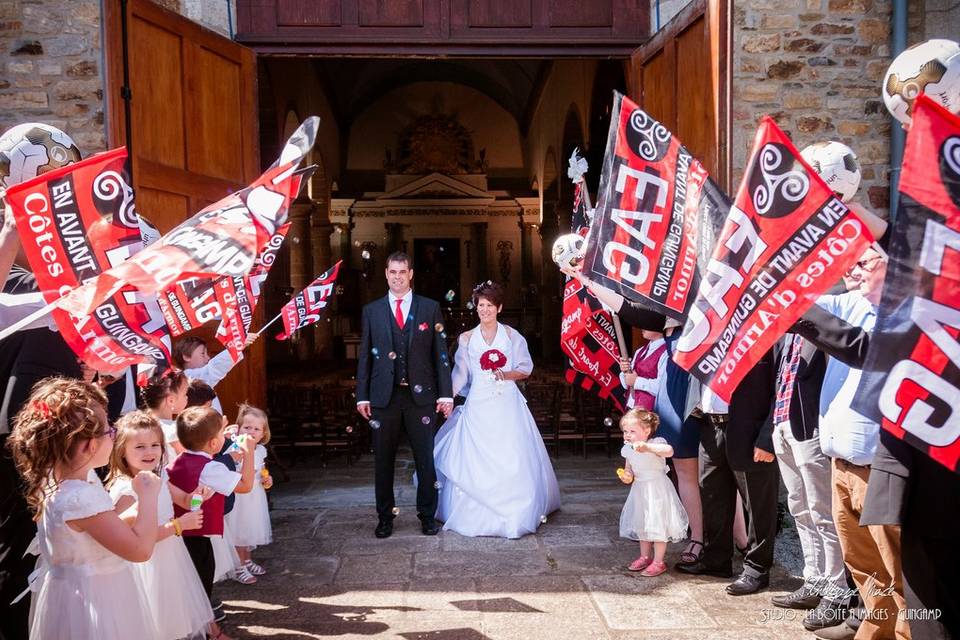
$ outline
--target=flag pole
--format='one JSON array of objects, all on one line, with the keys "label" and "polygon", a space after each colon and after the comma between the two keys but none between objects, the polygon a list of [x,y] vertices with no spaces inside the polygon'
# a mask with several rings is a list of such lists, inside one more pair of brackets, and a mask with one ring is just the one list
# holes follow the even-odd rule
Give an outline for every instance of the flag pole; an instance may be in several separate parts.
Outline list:
[{"label": "flag pole", "polygon": [[[613,321],[618,344],[622,358],[628,358],[624,334],[619,315],[611,310],[611,314]],[[585,178],[585,174],[581,174],[579,178],[579,182],[581,186],[581,195],[584,199],[587,211],[592,208],[587,184]]]},{"label": "flag pole", "polygon": [[282,311],[264,325],[256,332],[258,335],[268,328],[272,324],[282,317],[284,311],[280,310]]},{"label": "flag pole", "polygon": [[35,311],[14,324],[0,331],[0,341],[29,325],[45,315],[52,313],[59,299]]}]

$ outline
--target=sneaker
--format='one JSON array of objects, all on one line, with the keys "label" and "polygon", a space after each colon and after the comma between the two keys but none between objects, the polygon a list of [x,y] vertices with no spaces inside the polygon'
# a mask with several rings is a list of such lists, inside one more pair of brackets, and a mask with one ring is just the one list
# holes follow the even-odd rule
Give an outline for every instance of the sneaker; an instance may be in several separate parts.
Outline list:
[{"label": "sneaker", "polygon": [[809,584],[804,584],[798,589],[791,593],[775,596],[771,598],[771,602],[775,607],[794,609],[814,609],[821,602],[821,597]]},{"label": "sneaker", "polygon": [[812,631],[840,625],[846,620],[849,610],[844,603],[823,598],[815,609],[811,610],[803,620],[802,623],[806,630]]},{"label": "sneaker", "polygon": [[653,577],[661,575],[667,571],[667,565],[662,561],[653,560],[640,574],[645,577]]},{"label": "sneaker", "polygon": [[256,563],[249,559],[244,566],[255,576],[262,576],[266,574],[266,570],[260,565]]},{"label": "sneaker", "polygon": [[648,567],[653,561],[650,557],[641,556],[636,559],[629,565],[628,570],[633,571],[642,571]]},{"label": "sneaker", "polygon": [[257,582],[257,579],[245,565],[235,571],[232,577],[232,579],[242,584],[249,585]]}]

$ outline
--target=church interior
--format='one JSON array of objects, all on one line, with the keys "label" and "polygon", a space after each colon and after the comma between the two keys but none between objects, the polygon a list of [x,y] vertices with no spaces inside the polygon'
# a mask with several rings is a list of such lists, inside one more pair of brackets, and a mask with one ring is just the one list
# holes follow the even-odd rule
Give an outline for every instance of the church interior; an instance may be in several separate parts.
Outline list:
[{"label": "church interior", "polygon": [[473,286],[488,279],[502,283],[508,293],[500,319],[524,333],[539,368],[561,370],[559,335],[563,282],[548,253],[554,238],[569,229],[574,185],[566,178],[567,159],[576,148],[589,160],[588,185],[596,190],[605,145],[613,90],[626,91],[623,61],[598,59],[323,58],[260,56],[258,62],[260,154],[263,167],[273,161],[283,140],[309,115],[319,115],[323,124],[311,160],[318,167],[291,212],[291,230],[266,284],[265,317],[271,317],[290,297],[338,261],[342,261],[336,294],[326,320],[299,332],[290,341],[267,341],[268,382],[314,379],[320,372],[350,369],[359,343],[361,306],[386,294],[385,259],[392,251],[403,251],[413,258],[415,292],[442,302],[451,346],[460,332],[477,322],[470,299]]}]

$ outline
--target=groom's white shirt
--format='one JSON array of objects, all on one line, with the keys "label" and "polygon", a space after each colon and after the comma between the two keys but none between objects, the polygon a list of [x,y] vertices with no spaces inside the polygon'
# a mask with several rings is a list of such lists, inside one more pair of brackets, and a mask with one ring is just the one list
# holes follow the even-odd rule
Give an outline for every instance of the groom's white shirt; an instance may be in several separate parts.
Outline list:
[{"label": "groom's white shirt", "polygon": [[397,300],[402,301],[400,306],[403,319],[408,318],[412,304],[413,291],[410,289],[400,298],[395,297],[392,293],[388,294],[390,303],[390,308],[391,316],[395,318],[396,314],[396,308]]},{"label": "groom's white shirt", "polygon": [[[412,304],[413,290],[409,289],[402,297],[398,298],[391,292],[388,293],[389,306],[391,318],[395,318],[396,314],[396,301],[401,299],[401,307],[402,317],[408,318]],[[453,403],[453,398],[438,398],[436,402]],[[370,404],[370,401],[359,401],[356,403],[358,407],[365,404]]]}]

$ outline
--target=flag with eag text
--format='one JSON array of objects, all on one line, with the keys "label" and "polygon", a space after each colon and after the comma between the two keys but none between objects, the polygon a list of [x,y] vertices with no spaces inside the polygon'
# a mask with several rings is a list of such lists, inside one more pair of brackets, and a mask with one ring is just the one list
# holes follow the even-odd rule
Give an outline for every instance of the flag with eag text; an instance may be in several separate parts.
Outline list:
[{"label": "flag with eag text", "polygon": [[587,241],[583,272],[593,280],[648,308],[678,320],[685,318],[730,206],[729,199],[710,178],[707,171],[669,130],[620,93],[615,92],[612,114],[598,196],[598,205]]},{"label": "flag with eag text", "polygon": [[[95,279],[103,272],[119,265],[143,248],[139,215],[136,211],[127,166],[127,152],[122,148],[91,156],[84,160],[38,176],[10,188],[4,195],[13,212],[22,246],[45,300],[49,303]],[[85,363],[96,371],[113,372],[133,364],[169,362],[169,335],[156,301],[131,289],[121,289],[100,300],[89,313],[73,316],[60,309],[54,309],[52,315],[64,340]]]},{"label": "flag with eag text", "polygon": [[[618,345],[612,315],[577,279],[569,278],[564,288],[563,311],[561,326],[561,349],[567,357],[567,368],[564,376],[568,383],[597,394],[601,398],[610,398],[619,410],[624,410],[626,393],[619,380],[619,360],[622,355]],[[588,211],[584,192],[585,184],[581,179],[576,181],[571,230],[579,235],[586,235],[589,229],[590,215]]]},{"label": "flag with eag text", "polygon": [[342,261],[338,261],[335,265],[300,292],[282,308],[281,317],[284,327],[284,332],[276,336],[277,340],[286,340],[296,331],[304,327],[319,321],[323,310],[327,306],[335,291],[336,278]]},{"label": "flag with eag text", "polygon": [[889,261],[876,325],[872,334],[863,374],[853,405],[855,410],[877,421],[882,428],[954,471],[960,473],[960,119],[921,94],[915,102],[899,186],[901,193],[900,207],[890,232]]},{"label": "flag with eag text", "polygon": [[201,278],[240,277],[247,275],[254,266],[256,258],[286,221],[290,204],[299,192],[302,181],[313,171],[313,167],[297,170],[311,148],[316,136],[319,119],[313,116],[306,120],[288,141],[277,162],[247,187],[207,207],[166,234],[148,248],[101,274],[89,283],[60,298],[59,306],[76,316],[86,315],[104,299],[119,289],[128,286],[148,295],[169,287],[178,281],[195,277]]},{"label": "flag with eag text", "polygon": [[841,202],[804,160],[791,142],[770,117],[764,117],[757,132],[749,164],[687,318],[673,359],[727,402],[743,377],[818,297],[839,281],[846,269],[856,261],[873,239],[867,227]]}]

